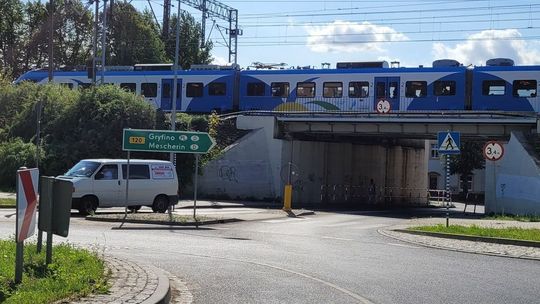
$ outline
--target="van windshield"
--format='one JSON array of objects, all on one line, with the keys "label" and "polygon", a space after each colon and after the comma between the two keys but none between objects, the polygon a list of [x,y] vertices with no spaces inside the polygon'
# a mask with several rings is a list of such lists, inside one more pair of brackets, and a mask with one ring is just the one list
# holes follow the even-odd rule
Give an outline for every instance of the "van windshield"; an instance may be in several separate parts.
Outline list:
[{"label": "van windshield", "polygon": [[80,161],[65,174],[65,176],[80,177],[90,177],[96,170],[99,166],[100,164],[99,162],[85,161]]}]

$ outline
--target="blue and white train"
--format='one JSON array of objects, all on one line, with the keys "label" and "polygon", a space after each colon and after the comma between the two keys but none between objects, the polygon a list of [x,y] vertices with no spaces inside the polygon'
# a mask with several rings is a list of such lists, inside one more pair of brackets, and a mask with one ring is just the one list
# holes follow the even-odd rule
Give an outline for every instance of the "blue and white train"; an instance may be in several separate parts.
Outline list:
[{"label": "blue and white train", "polygon": [[[225,112],[255,110],[280,111],[332,111],[375,112],[377,104],[384,100],[390,107],[391,111],[475,110],[540,112],[540,101],[537,94],[540,77],[540,66],[515,66],[511,59],[492,59],[487,61],[486,66],[476,67],[463,67],[459,62],[452,60],[439,60],[434,62],[432,67],[388,67],[387,62],[357,62],[339,63],[335,69],[300,69],[254,70],[225,69],[217,66],[198,66],[189,70],[178,71],[178,91],[176,103],[178,111],[192,113]],[[157,108],[167,111],[172,109],[173,72],[170,65],[137,65],[133,67],[109,68],[104,75],[104,82],[116,85],[141,95]],[[89,86],[90,82],[86,71],[64,71],[54,71],[54,82],[77,88]],[[30,81],[45,84],[48,80],[47,70],[34,70],[21,75],[15,82]]]}]

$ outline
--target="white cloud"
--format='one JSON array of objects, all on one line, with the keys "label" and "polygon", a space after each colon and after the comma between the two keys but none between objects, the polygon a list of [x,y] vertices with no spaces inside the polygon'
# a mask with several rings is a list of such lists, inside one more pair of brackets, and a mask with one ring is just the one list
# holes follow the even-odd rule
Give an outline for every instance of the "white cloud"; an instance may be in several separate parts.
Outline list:
[{"label": "white cloud", "polygon": [[212,60],[212,64],[219,65],[226,65],[228,64],[228,60],[222,57],[218,56],[213,56]]},{"label": "white cloud", "polygon": [[400,33],[390,27],[373,24],[369,22],[362,22],[362,23],[342,21],[336,21],[324,26],[309,26],[305,28],[309,35],[307,39],[307,45],[312,51],[324,53],[331,52],[350,52],[368,51],[381,52],[386,50],[382,46],[382,42],[409,40],[406,36]]},{"label": "white cloud", "polygon": [[476,65],[485,65],[486,60],[493,58],[510,58],[514,60],[516,64],[540,64],[540,48],[533,43],[523,40],[511,40],[508,38],[518,38],[522,37],[521,33],[515,29],[507,29],[505,30],[487,30],[477,33],[469,35],[466,42],[456,44],[453,48],[439,42],[433,44],[433,54],[435,59],[439,59],[448,58],[457,60],[465,65],[473,64]]}]

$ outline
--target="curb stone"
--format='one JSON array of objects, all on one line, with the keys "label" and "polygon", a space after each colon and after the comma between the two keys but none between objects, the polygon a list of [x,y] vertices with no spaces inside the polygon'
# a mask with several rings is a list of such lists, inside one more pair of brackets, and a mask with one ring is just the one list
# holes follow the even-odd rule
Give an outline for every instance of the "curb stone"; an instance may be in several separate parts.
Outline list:
[{"label": "curb stone", "polygon": [[107,270],[110,270],[110,281],[111,287],[108,294],[95,294],[73,301],[60,301],[56,303],[73,303],[77,304],[106,303],[114,304],[118,303],[147,304],[168,303],[170,296],[170,286],[168,278],[163,271],[155,267],[147,265],[139,265],[121,258],[106,256],[104,258]]},{"label": "curb stone", "polygon": [[121,219],[109,218],[89,217],[84,218],[89,221],[108,222],[130,223],[141,224],[154,224],[158,225],[179,226],[194,226],[198,225],[198,226],[215,224],[219,224],[235,222],[241,221],[243,220],[233,218],[216,220],[212,220],[196,222],[175,222],[163,221],[149,220],[127,219],[123,220]]},{"label": "curb stone", "polygon": [[513,258],[540,261],[540,252],[539,248],[510,245],[478,242],[468,240],[444,239],[432,236],[426,236],[409,234],[387,229],[379,229],[376,231],[380,234],[403,242],[425,247],[451,251],[502,257]]}]

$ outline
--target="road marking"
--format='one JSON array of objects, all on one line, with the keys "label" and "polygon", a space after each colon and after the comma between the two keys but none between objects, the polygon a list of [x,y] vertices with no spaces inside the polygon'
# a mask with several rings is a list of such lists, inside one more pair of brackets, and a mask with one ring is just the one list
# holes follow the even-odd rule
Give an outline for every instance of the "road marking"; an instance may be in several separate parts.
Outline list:
[{"label": "road marking", "polygon": [[282,223],[290,221],[302,221],[309,220],[306,218],[300,218],[292,217],[290,218],[282,219],[272,220],[268,220],[262,221],[260,222],[269,223]]},{"label": "road marking", "polygon": [[421,247],[415,246],[403,244],[395,243],[386,243],[389,245],[401,247],[416,249],[423,248]]},{"label": "road marking", "polygon": [[186,255],[199,257],[219,259],[251,264],[259,266],[262,266],[286,272],[309,279],[315,281],[339,291],[357,300],[357,302],[365,304],[374,304],[370,300],[339,286],[332,283],[316,277],[289,269],[269,264],[252,261],[249,261],[231,258],[212,256],[195,254],[185,253],[179,253]]},{"label": "road marking", "polygon": [[335,237],[327,236],[323,236],[322,239],[332,239],[336,240],[349,241],[353,241],[354,239],[343,238]]}]

